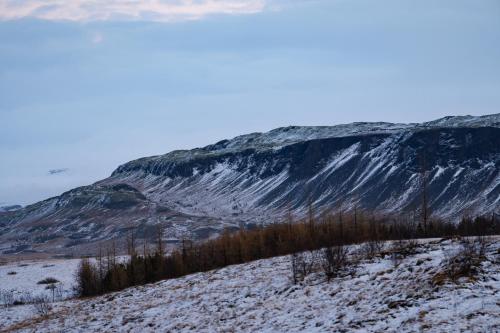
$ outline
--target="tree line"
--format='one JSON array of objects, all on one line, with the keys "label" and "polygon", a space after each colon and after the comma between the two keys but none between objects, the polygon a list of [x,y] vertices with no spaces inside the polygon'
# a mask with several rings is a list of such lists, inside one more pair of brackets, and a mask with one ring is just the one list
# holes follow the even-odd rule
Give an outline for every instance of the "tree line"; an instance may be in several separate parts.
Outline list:
[{"label": "tree line", "polygon": [[[162,239],[162,229],[158,228],[154,246],[151,251],[145,242],[140,250],[137,245],[136,236],[132,233],[127,237],[126,244],[128,255],[126,260],[118,260],[114,243],[106,252],[100,251],[95,259],[83,258],[77,272],[77,292],[82,298],[120,290],[132,286],[145,284],[167,279],[176,278],[194,273],[207,271],[235,264],[239,264],[261,259],[357,243],[377,241],[460,236],[479,236],[500,234],[500,219],[495,215],[485,217],[465,218],[457,224],[435,219],[425,221],[425,228],[422,221],[417,222],[408,218],[398,218],[357,212],[349,213],[323,214],[317,218],[310,209],[308,217],[296,222],[290,215],[285,222],[271,224],[250,229],[242,229],[232,233],[225,231],[217,238],[197,243],[184,239],[178,248],[166,254]],[[343,254],[331,253],[332,260]]]}]

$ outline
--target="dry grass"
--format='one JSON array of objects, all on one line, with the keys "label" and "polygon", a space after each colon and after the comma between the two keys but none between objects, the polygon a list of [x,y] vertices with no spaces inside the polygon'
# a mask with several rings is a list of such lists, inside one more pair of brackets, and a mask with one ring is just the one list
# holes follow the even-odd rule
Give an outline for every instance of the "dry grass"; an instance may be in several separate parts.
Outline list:
[{"label": "dry grass", "polygon": [[434,275],[432,281],[434,285],[441,285],[449,281],[457,283],[463,278],[468,278],[468,280],[473,282],[480,269],[480,264],[485,258],[485,251],[488,244],[486,237],[477,237],[473,239],[462,239],[460,246],[456,251],[446,254],[442,271],[441,271]]}]

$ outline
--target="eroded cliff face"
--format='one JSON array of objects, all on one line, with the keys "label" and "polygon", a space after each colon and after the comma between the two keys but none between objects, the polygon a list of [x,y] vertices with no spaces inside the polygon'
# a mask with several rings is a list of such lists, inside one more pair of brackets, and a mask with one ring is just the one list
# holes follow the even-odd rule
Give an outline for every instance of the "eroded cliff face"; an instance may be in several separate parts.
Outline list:
[{"label": "eroded cliff face", "polygon": [[118,168],[111,177],[101,183],[127,183],[136,187],[150,199],[182,212],[246,220],[265,219],[284,210],[291,209],[299,214],[311,200],[318,210],[342,206],[347,210],[357,207],[384,212],[410,212],[419,210],[421,197],[425,182],[429,198],[429,204],[433,214],[447,218],[456,218],[466,214],[482,214],[498,211],[500,191],[500,129],[495,127],[450,127],[446,128],[420,128],[408,130],[399,130],[392,133],[358,134],[350,136],[315,139],[264,149],[243,147],[239,150],[215,149],[211,146],[196,151],[184,152],[134,161]]}]

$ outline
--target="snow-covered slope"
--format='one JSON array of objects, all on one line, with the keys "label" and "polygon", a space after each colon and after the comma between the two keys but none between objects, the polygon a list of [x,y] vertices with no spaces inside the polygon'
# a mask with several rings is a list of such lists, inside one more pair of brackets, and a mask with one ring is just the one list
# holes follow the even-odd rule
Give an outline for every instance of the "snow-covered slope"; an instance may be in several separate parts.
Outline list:
[{"label": "snow-covered slope", "polygon": [[281,219],[289,210],[297,216],[305,213],[308,203],[312,202],[317,211],[356,208],[376,212],[419,215],[423,192],[426,187],[431,215],[456,220],[465,215],[500,214],[500,114],[480,117],[466,116],[444,118],[420,124],[360,123],[323,127],[291,127],[279,128],[266,133],[253,133],[192,150],[174,151],[164,155],[144,158],[127,163],[117,168],[110,177],[90,186],[83,187],[13,212],[0,213],[0,252],[14,253],[50,249],[60,252],[70,252],[86,243],[85,250],[95,248],[94,242],[98,240],[122,239],[130,229],[138,229],[140,235],[149,235],[157,223],[163,226],[170,241],[175,242],[185,237],[199,239],[210,237],[224,228],[237,228],[241,225],[272,222]]},{"label": "snow-covered slope", "polygon": [[344,210],[356,206],[371,210],[387,212],[418,212],[425,176],[428,180],[430,203],[434,216],[456,219],[466,213],[471,215],[499,212],[500,202],[500,114],[481,117],[449,117],[422,124],[359,123],[327,127],[290,127],[277,129],[266,133],[256,133],[239,137],[202,148],[186,151],[177,151],[161,156],[140,159],[121,166],[104,183],[126,182],[142,191],[146,196],[171,208],[190,214],[215,216],[246,221],[268,220],[290,209],[299,214],[311,199],[319,210],[343,206]]},{"label": "snow-covered slope", "polygon": [[485,260],[475,281],[462,280],[457,284],[448,282],[443,285],[433,284],[433,277],[443,269],[443,260],[458,247],[458,243],[437,240],[425,241],[417,249],[417,253],[406,258],[395,267],[388,256],[362,260],[347,273],[328,282],[321,272],[314,273],[301,284],[294,285],[291,280],[290,262],[288,257],[273,258],[139,287],[91,299],[58,303],[47,319],[21,319],[17,313],[29,313],[29,306],[3,310],[0,328],[17,332],[280,332],[498,332],[500,328],[500,268],[498,254],[500,244],[495,237],[487,248]]},{"label": "snow-covered slope", "polygon": [[99,246],[104,246],[108,240],[116,240],[118,251],[124,251],[124,239],[133,230],[137,237],[155,237],[159,222],[165,228],[164,241],[176,241],[186,237],[205,238],[218,233],[225,228],[237,228],[220,220],[204,217],[192,216],[174,211],[148,199],[133,187],[125,184],[114,185],[93,185],[76,188],[61,195],[29,206],[24,209],[0,215],[0,253],[8,255],[30,255],[37,256],[45,252],[78,256],[89,254],[95,254]]}]

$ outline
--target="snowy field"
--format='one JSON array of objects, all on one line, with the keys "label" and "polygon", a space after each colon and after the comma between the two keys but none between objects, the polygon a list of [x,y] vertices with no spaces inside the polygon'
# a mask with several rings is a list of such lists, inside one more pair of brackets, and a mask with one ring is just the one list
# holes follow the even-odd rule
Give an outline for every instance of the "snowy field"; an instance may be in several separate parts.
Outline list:
[{"label": "snowy field", "polygon": [[[74,296],[74,289],[75,273],[80,261],[79,259],[60,259],[56,260],[41,260],[13,262],[8,264],[0,265],[0,330],[4,325],[10,321],[18,321],[33,317],[36,313],[34,306],[30,305],[24,306],[16,306],[5,308],[4,303],[6,295],[18,301],[36,297],[45,296],[51,301],[53,296],[57,300],[66,299]],[[59,281],[53,285],[57,288],[53,291],[47,288],[47,284],[39,284],[38,282],[47,278],[53,278]]]},{"label": "snowy field", "polygon": [[20,295],[27,292],[31,292],[35,295],[48,294],[44,284],[38,284],[38,282],[46,278],[52,277],[60,281],[55,285],[61,285],[64,292],[64,298],[71,296],[77,267],[80,261],[79,259],[55,259],[53,260],[24,261],[5,264],[0,266],[0,290],[5,291],[12,291],[16,294]]},{"label": "snowy field", "polygon": [[[439,286],[432,283],[433,277],[442,270],[444,258],[458,247],[457,242],[433,240],[422,243],[417,249],[417,253],[407,257],[397,266],[386,256],[362,260],[346,274],[328,282],[320,271],[309,275],[302,283],[295,285],[291,282],[290,257],[268,259],[139,287],[131,288],[121,292],[84,300],[68,300],[55,303],[48,318],[40,318],[26,306],[12,307],[0,315],[0,331],[47,332],[155,332],[372,332],[500,332],[500,238],[493,238],[487,248],[485,260],[475,281],[463,280],[456,284],[449,282]],[[63,278],[77,265],[71,261],[46,274]],[[1,268],[2,284],[5,278],[6,266]],[[12,315],[13,309],[26,315],[18,317]],[[39,271],[46,268],[34,266]],[[12,266],[18,270],[22,275],[20,267]]]}]

